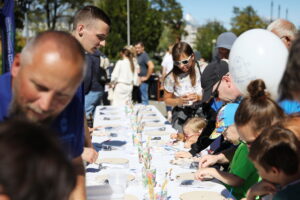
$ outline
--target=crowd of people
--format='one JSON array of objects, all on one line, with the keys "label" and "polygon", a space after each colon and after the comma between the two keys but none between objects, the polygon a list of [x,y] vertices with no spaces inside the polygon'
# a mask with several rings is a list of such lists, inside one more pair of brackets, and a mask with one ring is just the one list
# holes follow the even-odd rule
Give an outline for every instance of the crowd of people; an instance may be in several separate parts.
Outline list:
[{"label": "crowd of people", "polygon": [[[106,39],[110,31],[111,21],[105,12],[94,6],[85,6],[74,15],[72,33],[51,30],[40,33],[27,42],[21,53],[15,56],[11,71],[0,76],[0,199],[18,200],[63,199],[86,200],[84,161],[92,163],[98,158],[98,153],[94,148],[91,141],[91,130],[88,126],[88,122],[94,114],[95,108],[103,97],[106,85],[110,88],[109,97],[112,105],[121,106],[133,98],[140,98],[142,104],[149,104],[148,90],[150,77],[154,69],[154,65],[146,52],[143,42],[138,42],[133,46],[125,46],[120,52],[121,59],[117,62],[112,72],[109,84],[101,66],[105,57],[98,49],[106,45]],[[288,62],[279,87],[280,97],[278,101],[271,98],[265,83],[262,79],[250,81],[247,88],[248,94],[242,94],[229,71],[228,61],[231,49],[237,37],[233,32],[225,32],[218,36],[216,46],[216,56],[210,64],[204,62],[188,43],[181,41],[170,45],[162,63],[164,98],[172,125],[180,133],[171,136],[176,140],[182,140],[190,150],[175,153],[177,158],[194,157],[203,150],[209,148],[211,154],[196,158],[200,166],[194,177],[201,180],[211,177],[221,180],[237,199],[245,198],[251,200],[263,195],[272,194],[274,200],[297,199],[300,195],[300,118],[297,114],[300,110],[300,70],[299,54],[300,36],[296,36],[296,27],[290,22],[279,18],[269,25],[267,30],[277,35],[289,51]]]}]

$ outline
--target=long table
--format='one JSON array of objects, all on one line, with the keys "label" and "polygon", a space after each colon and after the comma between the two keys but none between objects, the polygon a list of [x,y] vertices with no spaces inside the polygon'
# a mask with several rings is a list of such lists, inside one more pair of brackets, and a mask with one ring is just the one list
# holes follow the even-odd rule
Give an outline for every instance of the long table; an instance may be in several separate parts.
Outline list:
[{"label": "long table", "polygon": [[[136,197],[136,199],[143,199],[145,194],[147,191],[142,183],[142,164],[139,163],[138,152],[137,147],[133,145],[132,137],[133,131],[131,127],[130,117],[128,113],[128,108],[124,107],[102,106],[98,106],[95,111],[94,122],[94,127],[101,127],[93,133],[92,141],[96,149],[100,150],[99,153],[99,158],[125,158],[129,160],[128,164],[123,166],[124,168],[128,168],[129,173],[134,176],[134,180],[130,181],[126,190],[125,193]],[[174,159],[174,153],[181,147],[172,148],[165,145],[170,139],[170,133],[177,133],[166,120],[164,116],[153,106],[148,106],[143,109],[153,114],[150,114],[142,119],[146,122],[161,124],[160,126],[146,127],[145,128],[143,133],[154,131],[164,132],[164,134],[155,137],[156,140],[151,140],[152,150],[151,149],[152,159],[151,167],[156,169],[158,185],[162,183],[165,177],[165,173],[171,170],[170,180],[167,186],[167,188],[169,199],[179,200],[181,194],[193,191],[212,191],[221,194],[226,198],[230,195],[228,190],[218,181],[214,179],[209,181],[200,181],[194,186],[184,186],[180,185],[181,182],[176,179],[177,175],[181,173],[191,172],[195,172],[197,169],[190,169],[189,166],[177,165],[171,164],[170,161]],[[99,182],[98,177],[104,174],[107,174],[109,169],[103,169],[99,170],[99,164],[89,164],[86,168],[86,181],[88,197],[89,200],[99,200],[103,199],[108,200],[111,191],[108,185]],[[103,150],[103,148],[111,145],[113,149],[111,151]],[[102,144],[104,144],[109,144],[106,146]]]}]

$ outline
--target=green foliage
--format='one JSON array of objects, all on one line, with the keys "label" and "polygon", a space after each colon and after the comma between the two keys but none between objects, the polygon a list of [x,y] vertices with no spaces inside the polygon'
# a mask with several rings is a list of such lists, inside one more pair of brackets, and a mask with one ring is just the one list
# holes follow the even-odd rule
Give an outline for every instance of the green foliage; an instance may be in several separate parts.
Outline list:
[{"label": "green foliage", "polygon": [[209,21],[204,25],[199,27],[197,32],[196,39],[195,49],[199,50],[200,51],[203,58],[208,61],[212,59],[213,40],[216,40],[219,34],[220,35],[222,33],[227,31],[225,27],[219,22],[215,20],[216,21]]},{"label": "green foliage", "polygon": [[257,28],[266,28],[267,24],[263,19],[259,17],[254,9],[250,6],[247,7],[241,10],[240,8],[235,7],[233,8],[233,12],[235,16],[231,19],[231,24],[232,28],[231,31],[235,33],[238,36],[242,33],[250,29]]},{"label": "green foliage", "polygon": [[[156,51],[159,45],[160,39],[165,26],[167,26],[170,31],[169,38],[174,38],[180,34],[182,23],[182,11],[180,5],[174,0],[130,0],[130,40],[132,45],[140,41],[144,43],[146,51],[149,53]],[[96,4],[98,6],[104,10],[112,20],[112,25],[110,35],[108,36],[107,45],[104,50],[104,53],[115,60],[119,55],[119,51],[127,44],[127,1],[124,0],[111,2],[111,0],[98,0]]]},{"label": "green foliage", "polygon": [[[76,11],[84,5],[90,4],[94,1],[90,0],[26,0],[15,0],[16,5],[15,7],[17,27],[22,29],[23,23],[25,11],[26,9],[28,12],[28,18],[30,25],[34,25],[36,31],[41,31],[51,29],[67,30],[71,27],[66,27],[58,26],[59,22],[63,21],[71,25],[72,18]],[[25,2],[29,2],[26,7]]]}]

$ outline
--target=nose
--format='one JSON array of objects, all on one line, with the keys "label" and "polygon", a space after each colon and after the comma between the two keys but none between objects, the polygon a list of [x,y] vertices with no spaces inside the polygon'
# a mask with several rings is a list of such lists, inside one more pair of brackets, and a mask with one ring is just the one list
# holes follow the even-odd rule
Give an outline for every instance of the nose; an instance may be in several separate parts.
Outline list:
[{"label": "nose", "polygon": [[53,103],[54,105],[54,93],[52,92],[44,92],[46,93],[42,94],[41,99],[40,97],[39,107],[42,111],[46,111],[46,112],[51,110],[52,108]]},{"label": "nose", "polygon": [[101,40],[99,44],[100,44],[101,47],[105,47],[106,43],[106,40]]}]

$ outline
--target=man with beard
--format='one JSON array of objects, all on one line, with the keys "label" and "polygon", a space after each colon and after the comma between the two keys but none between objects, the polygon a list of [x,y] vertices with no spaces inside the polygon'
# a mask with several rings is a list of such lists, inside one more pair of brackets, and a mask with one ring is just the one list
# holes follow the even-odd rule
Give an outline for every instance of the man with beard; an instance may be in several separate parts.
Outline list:
[{"label": "man with beard", "polygon": [[60,141],[69,158],[71,158],[77,173],[77,185],[72,195],[72,199],[80,200],[85,198],[84,169],[81,157],[83,151],[84,135],[83,117],[84,113],[83,102],[83,88],[79,87],[84,75],[84,52],[77,40],[68,33],[56,31],[48,31],[40,34],[28,42],[20,54],[16,54],[12,67],[11,72],[0,76],[0,121],[10,118],[15,118],[24,119],[41,124],[49,125],[58,132]]}]

